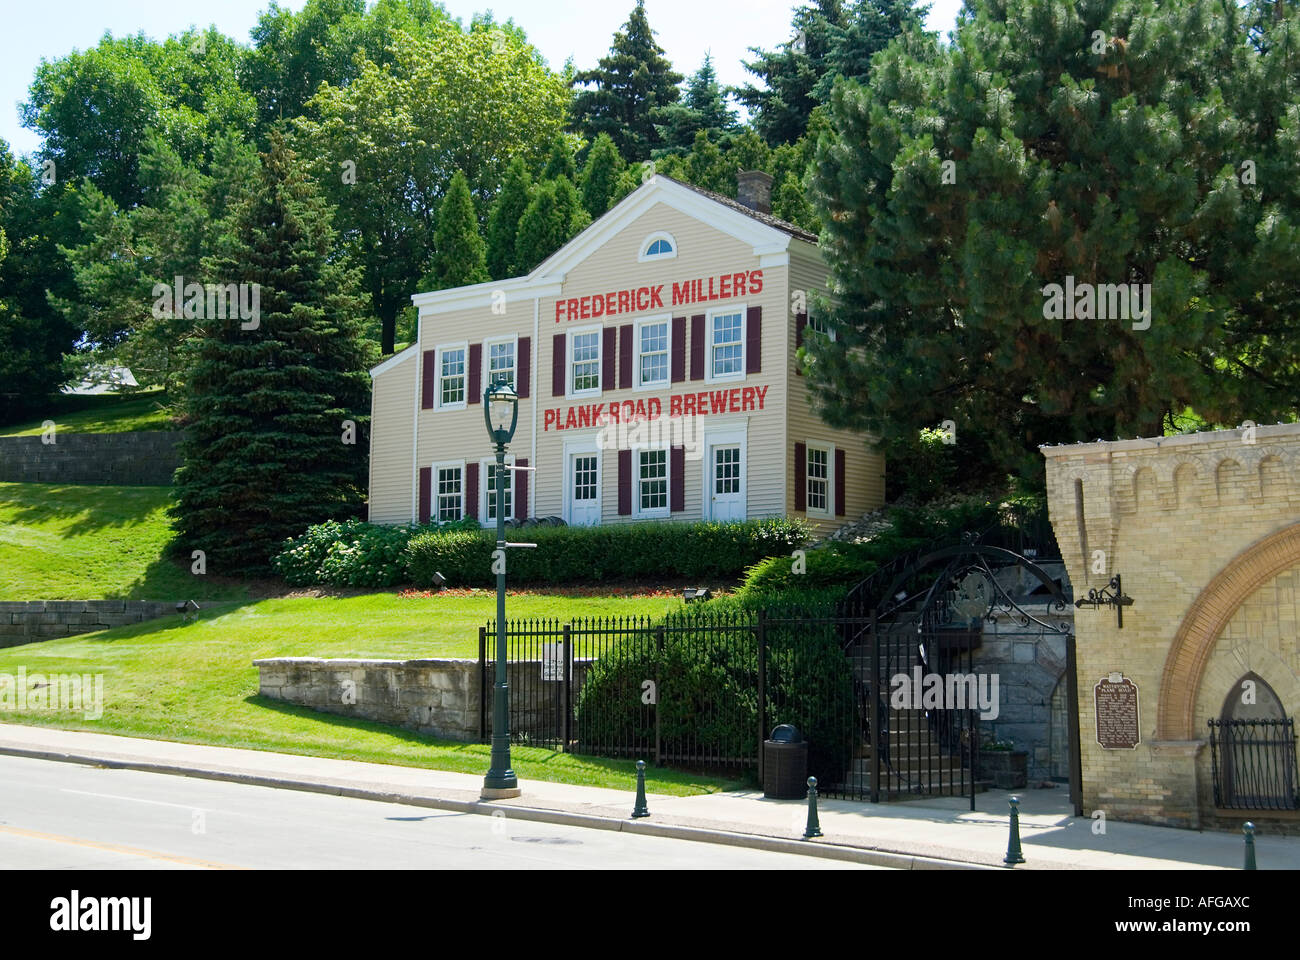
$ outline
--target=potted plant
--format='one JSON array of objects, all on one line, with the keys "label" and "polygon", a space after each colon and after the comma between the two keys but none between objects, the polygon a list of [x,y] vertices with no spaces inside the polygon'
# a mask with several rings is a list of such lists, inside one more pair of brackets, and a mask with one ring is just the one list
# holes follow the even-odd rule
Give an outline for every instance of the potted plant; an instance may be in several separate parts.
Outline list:
[{"label": "potted plant", "polygon": [[1014,741],[1009,739],[1004,740],[990,737],[981,746],[979,754],[979,778],[992,780],[995,786],[1000,789],[1017,789],[1027,786],[1027,751],[1016,751]]}]

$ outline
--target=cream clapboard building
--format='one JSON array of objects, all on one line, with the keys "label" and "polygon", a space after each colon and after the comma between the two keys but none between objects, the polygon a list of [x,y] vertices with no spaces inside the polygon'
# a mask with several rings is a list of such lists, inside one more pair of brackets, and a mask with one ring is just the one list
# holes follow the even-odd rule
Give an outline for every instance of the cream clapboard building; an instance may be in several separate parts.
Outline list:
[{"label": "cream clapboard building", "polygon": [[822,533],[884,501],[884,462],[861,434],[831,429],[812,412],[805,378],[796,371],[794,356],[807,321],[807,293],[825,289],[827,273],[814,236],[769,215],[770,178],[760,173],[741,174],[741,203],[661,176],[653,177],[525,277],[416,295],[418,342],[373,369],[369,515],[372,522],[450,521],[469,516],[486,523],[495,519],[494,462],[483,419],[482,391],[497,378],[513,381],[520,398],[518,427],[507,461],[532,471],[506,471],[506,517],[560,516],[570,524],[599,524],[652,519],[688,520],[804,516]]}]

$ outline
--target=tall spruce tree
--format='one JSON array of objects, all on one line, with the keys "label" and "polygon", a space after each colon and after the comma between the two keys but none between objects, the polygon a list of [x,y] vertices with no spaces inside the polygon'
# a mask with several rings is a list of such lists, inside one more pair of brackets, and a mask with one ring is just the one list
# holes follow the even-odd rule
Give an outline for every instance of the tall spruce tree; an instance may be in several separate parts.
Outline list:
[{"label": "tall spruce tree", "polygon": [[682,75],[675,72],[655,39],[644,8],[644,0],[639,0],[622,30],[615,33],[609,55],[600,59],[597,69],[578,72],[572,81],[578,88],[571,110],[574,128],[592,141],[603,132],[610,136],[623,157],[636,161],[648,159],[653,149],[662,144],[653,120],[656,110],[678,101]]},{"label": "tall spruce tree", "polygon": [[[175,480],[176,502],[172,510],[182,552],[205,551],[207,572],[250,577],[267,571],[269,560],[286,537],[298,535],[310,524],[355,515],[366,494],[369,381],[366,371],[374,349],[361,335],[362,302],[358,275],[335,252],[330,208],[278,133],[272,135],[270,151],[262,156],[260,176],[234,208],[216,253],[203,262],[208,284],[258,284],[260,307],[250,318],[205,315],[199,322],[183,402],[190,424],[181,448],[183,461]],[[250,286],[244,303],[253,303]]]},{"label": "tall spruce tree", "polygon": [[516,255],[516,240],[520,221],[529,204],[533,190],[532,179],[522,157],[516,157],[507,169],[502,185],[490,209],[487,232],[486,265],[492,279],[499,280],[510,278],[525,272],[518,262]]},{"label": "tall spruce tree", "polygon": [[462,172],[458,171],[452,177],[447,194],[438,208],[432,260],[429,272],[421,283],[421,289],[443,289],[485,282],[489,279],[486,263],[486,246],[483,240],[466,178]]},{"label": "tall spruce tree", "polygon": [[688,79],[682,101],[657,110],[655,119],[667,150],[683,154],[692,148],[697,131],[704,130],[710,137],[724,142],[737,131],[739,125],[734,110],[728,106],[724,90],[718,83],[711,55],[707,53],[699,70]]},{"label": "tall spruce tree", "polygon": [[619,182],[626,166],[611,138],[606,134],[600,134],[590,149],[578,185],[583,206],[593,220],[603,215],[612,205],[619,188]]},{"label": "tall spruce tree", "polygon": [[[994,465],[1041,477],[1039,444],[1162,434],[1172,414],[1190,406],[1213,423],[1295,416],[1298,342],[1294,318],[1300,247],[1294,240],[1300,220],[1300,108],[1297,57],[1252,57],[1238,7],[1201,0],[1161,5],[1063,2],[1047,17],[1036,0],[980,5],[948,49],[915,33],[887,48],[865,88],[851,81],[835,86],[833,129],[818,145],[814,182],[826,254],[833,267],[835,302],[824,309],[837,338],[809,336],[810,377],[822,414],[833,424],[877,431],[888,439],[953,420],[960,453],[963,437],[987,448]],[[1134,284],[1150,315],[1130,316],[1143,303],[1123,296]],[[1300,38],[1294,12],[1276,29]],[[1057,293],[1074,288],[1070,304],[1061,310]]]},{"label": "tall spruce tree", "polygon": [[522,271],[529,271],[558,250],[565,243],[589,224],[590,219],[580,202],[576,189],[567,178],[562,177],[555,180],[545,181],[538,186],[520,222],[516,245],[517,263]]}]

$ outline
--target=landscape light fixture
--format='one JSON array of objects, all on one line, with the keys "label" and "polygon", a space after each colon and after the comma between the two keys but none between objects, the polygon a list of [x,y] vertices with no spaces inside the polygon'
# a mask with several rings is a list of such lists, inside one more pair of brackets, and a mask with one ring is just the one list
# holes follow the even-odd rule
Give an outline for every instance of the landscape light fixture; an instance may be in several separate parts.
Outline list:
[{"label": "landscape light fixture", "polygon": [[176,611],[182,618],[183,622],[188,623],[196,619],[197,613],[200,609],[199,605],[191,599],[191,600],[177,602],[176,607]]},{"label": "landscape light fixture", "polygon": [[435,589],[441,591],[446,583],[446,577],[436,570],[432,578],[432,583]]},{"label": "landscape light fixture", "polygon": [[688,603],[700,600],[708,601],[713,597],[710,588],[686,588],[683,592],[683,601]]},{"label": "landscape light fixture", "polygon": [[509,717],[509,690],[507,680],[505,599],[506,583],[505,562],[504,487],[506,472],[505,460],[506,448],[515,433],[518,415],[518,396],[511,383],[497,382],[488,386],[483,395],[484,417],[489,437],[495,448],[496,462],[494,493],[497,540],[494,564],[497,571],[496,662],[496,680],[494,692],[490,768],[485,778],[482,793],[483,799],[501,799],[520,796],[516,774],[511,767]]}]

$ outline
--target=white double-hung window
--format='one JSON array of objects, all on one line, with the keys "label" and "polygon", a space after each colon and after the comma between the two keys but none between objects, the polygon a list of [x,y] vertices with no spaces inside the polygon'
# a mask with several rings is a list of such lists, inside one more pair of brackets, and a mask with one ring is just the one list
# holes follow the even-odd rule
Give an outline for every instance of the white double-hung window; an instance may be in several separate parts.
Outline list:
[{"label": "white double-hung window", "polygon": [[438,374],[437,399],[439,409],[463,407],[466,403],[466,360],[467,350],[464,344],[440,347],[437,352]]},{"label": "white double-hung window", "polygon": [[601,347],[602,331],[599,327],[571,331],[569,338],[569,381],[570,395],[578,396],[599,394],[601,390]]},{"label": "white double-hung window", "polygon": [[745,311],[744,306],[717,311],[709,315],[708,338],[708,357],[706,363],[707,381],[717,381],[743,379],[745,375]]},{"label": "white double-hung window", "polygon": [[636,330],[637,370],[636,387],[641,388],[666,385],[669,381],[670,373],[670,318],[657,318],[638,323]]}]

